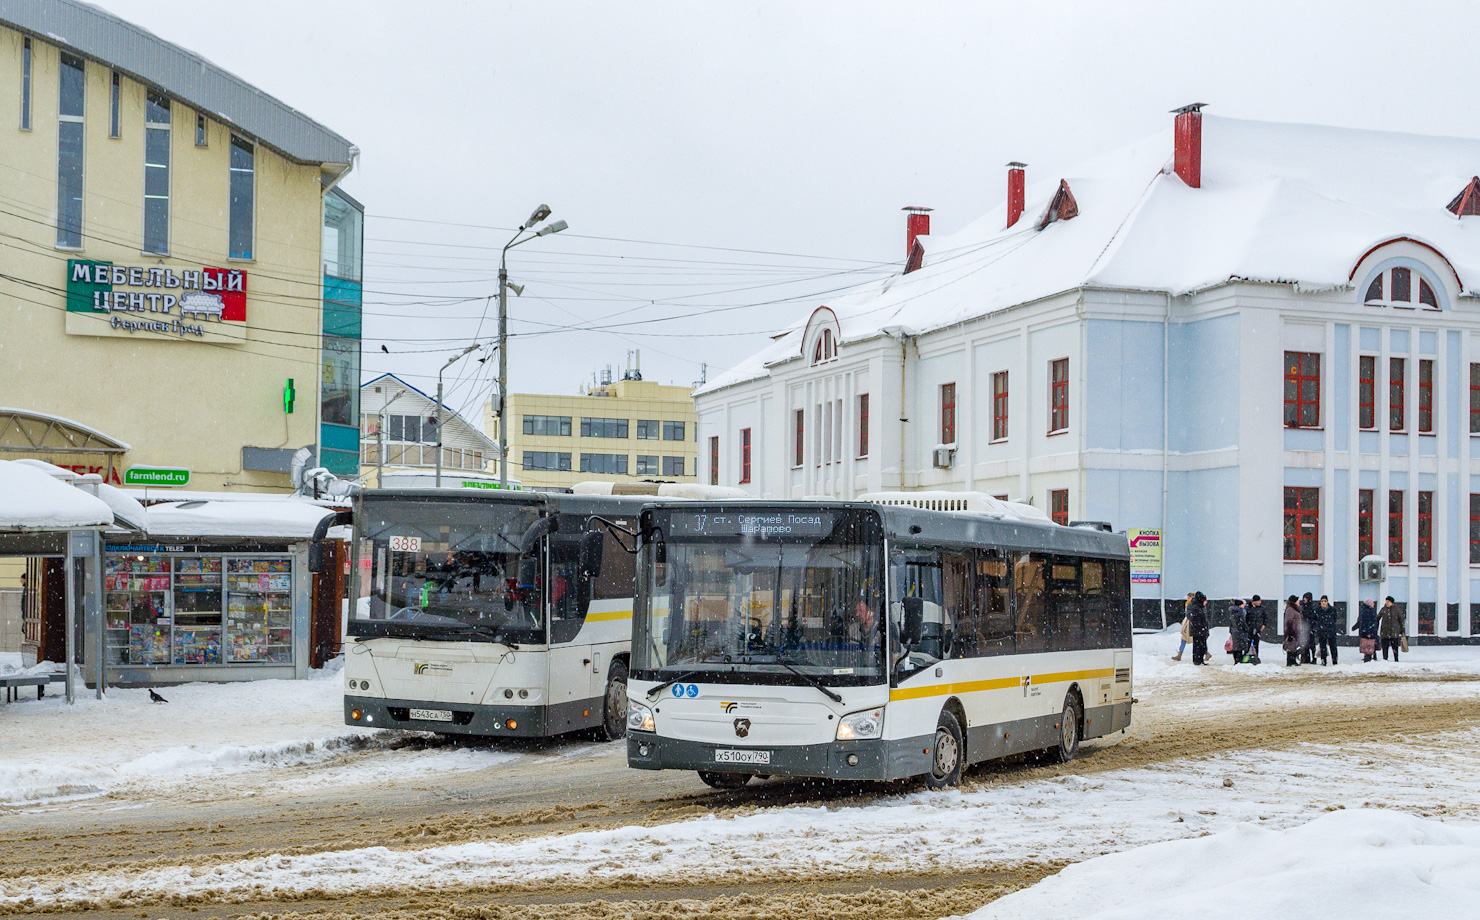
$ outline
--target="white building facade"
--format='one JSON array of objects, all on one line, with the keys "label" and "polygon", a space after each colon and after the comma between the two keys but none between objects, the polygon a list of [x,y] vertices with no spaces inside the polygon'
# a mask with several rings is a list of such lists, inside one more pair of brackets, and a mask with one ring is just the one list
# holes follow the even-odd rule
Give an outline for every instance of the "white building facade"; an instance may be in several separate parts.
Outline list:
[{"label": "white building facade", "polygon": [[[1082,172],[1024,191],[1020,166],[1009,172],[1008,206],[947,240],[909,242],[917,269],[823,307],[745,363],[696,392],[702,472],[710,483],[738,486],[759,497],[854,496],[877,490],[966,490],[1030,502],[1063,523],[1082,519],[1163,531],[1163,584],[1136,586],[1138,623],[1161,623],[1158,601],[1198,589],[1215,599],[1261,594],[1274,606],[1288,594],[1328,595],[1355,622],[1357,600],[1391,594],[1406,609],[1414,637],[1480,638],[1480,301],[1468,285],[1480,282],[1480,142],[1207,118],[1194,108],[1178,114],[1176,141],[1164,134],[1086,164]],[[1389,560],[1386,583],[1359,583],[1357,561],[1368,554]]]}]

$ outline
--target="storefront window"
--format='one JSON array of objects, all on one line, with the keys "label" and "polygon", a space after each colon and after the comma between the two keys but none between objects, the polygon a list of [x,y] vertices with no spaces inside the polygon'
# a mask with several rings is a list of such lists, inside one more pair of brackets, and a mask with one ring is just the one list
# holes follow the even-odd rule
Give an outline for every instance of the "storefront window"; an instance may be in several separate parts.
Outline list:
[{"label": "storefront window", "polygon": [[215,665],[225,663],[291,663],[293,659],[293,579],[291,558],[264,556],[234,556],[227,554],[164,554],[112,553],[106,559],[105,572],[107,664],[120,666],[159,665]]},{"label": "storefront window", "polygon": [[292,658],[292,580],[290,559],[251,558],[227,560],[227,640],[229,661],[291,662]]},{"label": "storefront window", "polygon": [[325,335],[323,339],[321,380],[322,384],[322,421],[326,424],[352,426],[358,423],[359,416],[360,340]]}]

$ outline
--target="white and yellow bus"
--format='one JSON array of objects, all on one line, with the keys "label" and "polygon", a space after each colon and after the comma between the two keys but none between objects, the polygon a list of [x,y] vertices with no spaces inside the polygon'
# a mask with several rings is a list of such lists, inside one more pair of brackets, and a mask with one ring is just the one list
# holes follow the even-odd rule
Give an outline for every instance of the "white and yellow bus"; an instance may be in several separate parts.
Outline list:
[{"label": "white and yellow bus", "polygon": [[636,769],[693,769],[712,787],[736,787],[758,774],[888,781],[920,776],[933,788],[955,784],[968,764],[1039,750],[1059,759],[1073,758],[1082,741],[1129,727],[1132,707],[1128,540],[1100,526],[1057,526],[1031,509],[981,498],[978,512],[936,512],[898,504],[802,502],[652,505],[643,510],[629,690],[628,761]]}]

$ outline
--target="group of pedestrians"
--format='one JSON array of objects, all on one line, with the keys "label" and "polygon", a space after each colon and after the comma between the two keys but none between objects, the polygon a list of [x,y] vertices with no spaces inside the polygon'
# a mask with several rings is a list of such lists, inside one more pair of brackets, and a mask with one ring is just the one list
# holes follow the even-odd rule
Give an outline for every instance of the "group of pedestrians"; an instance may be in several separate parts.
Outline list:
[{"label": "group of pedestrians", "polygon": [[[1337,665],[1339,656],[1338,643],[1343,617],[1325,594],[1317,600],[1308,592],[1302,597],[1289,595],[1280,624],[1287,667],[1315,663]],[[1364,662],[1374,661],[1379,647],[1385,661],[1390,653],[1397,662],[1400,651],[1407,651],[1406,618],[1390,595],[1380,611],[1372,600],[1362,601],[1354,631],[1358,632],[1359,646]],[[1258,664],[1261,634],[1268,625],[1268,611],[1259,595],[1254,595],[1247,604],[1241,599],[1232,600],[1228,612],[1229,636],[1224,649],[1236,663]],[[1210,632],[1210,603],[1202,591],[1188,593],[1185,604],[1180,646],[1173,660],[1181,661],[1188,645],[1192,645],[1193,665],[1207,664],[1210,659],[1207,643]]]}]

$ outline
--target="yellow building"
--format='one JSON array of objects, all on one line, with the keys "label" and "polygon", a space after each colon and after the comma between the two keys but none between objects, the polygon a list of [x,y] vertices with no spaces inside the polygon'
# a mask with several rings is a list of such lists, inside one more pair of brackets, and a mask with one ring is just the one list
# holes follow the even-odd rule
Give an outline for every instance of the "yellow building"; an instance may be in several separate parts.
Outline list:
[{"label": "yellow building", "polygon": [[[654,481],[697,483],[696,417],[689,387],[665,385],[639,379],[624,379],[594,387],[584,395],[556,395],[513,393],[508,396],[510,479],[517,478],[524,488],[567,487],[587,479],[619,482]],[[485,427],[491,437],[498,441],[498,422],[489,403],[485,405]]]},{"label": "yellow building", "polygon": [[0,458],[37,457],[124,485],[182,485],[200,491],[287,492],[289,460],[301,446],[317,447],[319,464],[352,476],[358,469],[361,207],[333,187],[350,169],[357,150],[343,138],[198,56],[92,6],[70,0],[34,0],[0,7],[0,218]]}]

